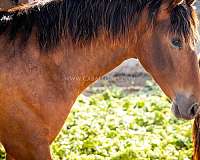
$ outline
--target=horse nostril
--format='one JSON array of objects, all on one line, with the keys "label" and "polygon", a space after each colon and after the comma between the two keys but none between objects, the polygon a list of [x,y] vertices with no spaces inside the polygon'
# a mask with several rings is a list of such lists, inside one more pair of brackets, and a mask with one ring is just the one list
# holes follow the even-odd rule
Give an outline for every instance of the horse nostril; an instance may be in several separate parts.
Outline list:
[{"label": "horse nostril", "polygon": [[198,104],[193,104],[190,109],[189,114],[190,112],[191,116],[195,116],[198,110],[199,106]]}]

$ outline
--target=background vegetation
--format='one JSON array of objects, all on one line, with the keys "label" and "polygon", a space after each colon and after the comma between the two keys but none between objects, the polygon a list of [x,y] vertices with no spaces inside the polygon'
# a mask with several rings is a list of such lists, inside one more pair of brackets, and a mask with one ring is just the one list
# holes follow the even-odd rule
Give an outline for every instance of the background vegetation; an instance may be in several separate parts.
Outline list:
[{"label": "background vegetation", "polygon": [[[187,160],[191,159],[192,151],[191,134],[192,122],[190,121],[177,120],[172,114],[170,110],[170,102],[158,88],[154,86],[152,82],[149,82],[142,91],[136,94],[126,94],[119,89],[114,87],[101,93],[98,93],[88,97],[81,95],[76,102],[62,130],[57,138],[51,146],[51,150],[54,160],[158,160]],[[4,151],[2,150],[0,159],[4,159],[5,157]]]},{"label": "background vegetation", "polygon": [[60,134],[52,145],[52,151],[55,160],[61,159],[74,160],[152,160],[158,159],[163,160],[184,160],[191,159],[192,152],[191,133],[192,124],[191,121],[187,121],[177,120],[171,113],[169,100],[164,95],[152,82],[148,82],[145,88],[140,93],[129,95],[127,95],[118,88],[106,90],[102,93],[95,94],[90,97],[80,96],[74,106],[61,133]]}]

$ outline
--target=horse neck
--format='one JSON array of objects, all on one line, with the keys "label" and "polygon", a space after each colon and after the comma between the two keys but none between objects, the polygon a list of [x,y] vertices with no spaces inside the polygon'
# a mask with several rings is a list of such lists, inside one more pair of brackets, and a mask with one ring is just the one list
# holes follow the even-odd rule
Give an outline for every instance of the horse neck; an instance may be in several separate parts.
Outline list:
[{"label": "horse neck", "polygon": [[[116,40],[111,40],[102,36],[102,37],[92,41],[89,45],[86,44],[81,46],[77,45],[74,45],[66,40],[63,43],[59,49],[61,50],[56,53],[53,61],[55,61],[59,59],[63,60],[59,66],[64,70],[65,76],[65,80],[74,88],[78,88],[79,93],[84,89],[90,84],[119,65],[125,60],[130,58],[134,58],[136,55],[136,47],[135,49],[136,44],[133,38],[128,37],[124,36],[123,38],[119,38]],[[64,58],[57,58],[62,57]]]}]

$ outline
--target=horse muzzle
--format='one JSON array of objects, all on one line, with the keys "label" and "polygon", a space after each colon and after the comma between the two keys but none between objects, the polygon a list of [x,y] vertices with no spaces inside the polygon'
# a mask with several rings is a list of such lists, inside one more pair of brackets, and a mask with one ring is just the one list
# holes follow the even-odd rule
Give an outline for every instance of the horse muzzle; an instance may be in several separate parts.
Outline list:
[{"label": "horse muzzle", "polygon": [[196,117],[196,116],[200,111],[199,103],[197,103],[193,97],[187,97],[183,95],[178,94],[173,102],[172,109],[172,111],[177,118],[185,119],[186,120],[190,120]]}]

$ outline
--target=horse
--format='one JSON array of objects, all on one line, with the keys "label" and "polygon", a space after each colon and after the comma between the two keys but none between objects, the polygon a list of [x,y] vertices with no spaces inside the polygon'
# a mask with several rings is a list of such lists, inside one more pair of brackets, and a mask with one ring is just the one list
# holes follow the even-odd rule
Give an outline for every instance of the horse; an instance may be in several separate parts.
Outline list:
[{"label": "horse", "polygon": [[164,92],[172,101],[172,111],[177,118],[192,119],[198,115],[199,111],[200,93],[200,80],[199,65],[195,45],[198,38],[198,33],[197,29],[198,23],[193,5],[194,0],[52,0],[38,1],[27,3],[20,5],[20,1],[15,1],[15,5],[2,0],[0,4],[7,7],[0,9],[0,130],[0,140],[6,151],[6,160],[51,160],[51,156],[49,146],[55,138],[62,127],[73,104],[80,93],[93,82],[122,63],[125,60],[132,58],[137,58],[143,66],[152,76]]}]

